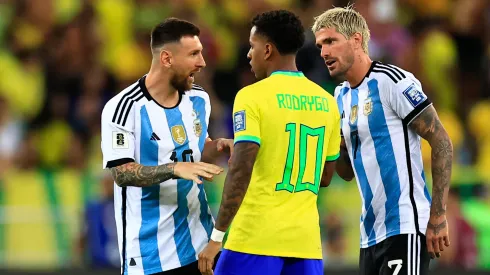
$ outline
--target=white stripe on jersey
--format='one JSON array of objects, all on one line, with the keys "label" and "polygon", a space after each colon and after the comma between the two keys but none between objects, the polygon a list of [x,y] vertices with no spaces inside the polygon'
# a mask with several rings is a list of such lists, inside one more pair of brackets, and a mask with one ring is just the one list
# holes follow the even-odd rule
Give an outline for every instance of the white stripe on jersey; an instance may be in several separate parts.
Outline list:
[{"label": "white stripe on jersey", "polygon": [[396,67],[373,62],[370,71],[359,86],[351,88],[347,82],[336,88],[335,94],[342,119],[342,130],[362,199],[361,232],[361,247],[365,248],[378,243],[391,236],[410,233],[425,233],[430,207],[430,197],[423,176],[423,167],[420,149],[420,137],[406,125],[417,115],[430,105],[430,102],[422,91],[419,81],[410,73]]},{"label": "white stripe on jersey", "polygon": [[[192,181],[172,179],[158,185],[144,188],[134,187],[121,188],[116,185],[114,194],[116,221],[122,268],[125,274],[145,274],[165,271],[189,264],[197,259],[197,255],[207,243],[214,224],[203,188]],[[104,159],[104,168],[116,166],[133,160],[141,164],[149,166],[159,165],[176,161],[199,161],[207,134],[207,127],[211,110],[209,97],[201,87],[195,85],[183,95],[177,107],[170,109],[163,108],[152,99],[144,85],[144,77],[111,99],[104,108],[102,116],[102,148]],[[124,191],[127,201],[123,202]]]}]

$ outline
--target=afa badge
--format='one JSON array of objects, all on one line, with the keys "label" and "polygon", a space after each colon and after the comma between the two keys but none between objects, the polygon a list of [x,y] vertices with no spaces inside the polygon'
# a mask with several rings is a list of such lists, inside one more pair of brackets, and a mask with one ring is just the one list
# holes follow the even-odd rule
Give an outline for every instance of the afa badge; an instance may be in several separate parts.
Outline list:
[{"label": "afa badge", "polygon": [[184,128],[182,125],[177,125],[172,127],[171,128],[171,133],[173,140],[177,143],[181,145],[185,142],[187,138],[186,135]]},{"label": "afa badge", "polygon": [[357,120],[358,116],[358,105],[353,105],[351,111],[349,120],[350,122],[350,124],[355,124]]},{"label": "afa badge", "polygon": [[202,124],[200,119],[199,118],[198,114],[194,109],[192,112],[192,116],[194,120],[193,121],[193,128],[194,132],[197,137],[200,137],[202,133]]},{"label": "afa badge", "polygon": [[366,116],[370,115],[372,111],[373,105],[371,98],[367,98],[364,104],[364,107],[363,112],[365,116]]},{"label": "afa badge", "polygon": [[237,132],[242,131],[246,129],[246,123],[245,110],[240,111],[236,112],[235,112],[233,116],[234,130],[234,132]]}]

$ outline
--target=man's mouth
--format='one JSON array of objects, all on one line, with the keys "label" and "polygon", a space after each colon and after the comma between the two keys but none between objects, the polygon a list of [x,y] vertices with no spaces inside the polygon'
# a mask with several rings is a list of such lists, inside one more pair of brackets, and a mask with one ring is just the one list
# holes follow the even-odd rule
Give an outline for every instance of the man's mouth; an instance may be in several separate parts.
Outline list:
[{"label": "man's mouth", "polygon": [[331,67],[336,63],[336,60],[326,60],[325,63],[327,66],[328,67],[330,68]]}]

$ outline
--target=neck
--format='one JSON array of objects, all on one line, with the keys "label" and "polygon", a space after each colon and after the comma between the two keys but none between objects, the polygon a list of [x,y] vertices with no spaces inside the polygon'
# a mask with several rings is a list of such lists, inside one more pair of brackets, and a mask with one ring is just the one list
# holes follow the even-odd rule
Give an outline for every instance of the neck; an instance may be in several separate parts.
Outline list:
[{"label": "neck", "polygon": [[345,76],[346,79],[349,83],[351,87],[353,87],[359,85],[367,74],[371,66],[372,62],[368,55],[363,52],[361,53],[356,55],[355,58],[354,63],[350,69],[348,71]]},{"label": "neck", "polygon": [[148,91],[152,98],[159,104],[165,107],[171,107],[175,106],[178,102],[179,98],[178,91],[171,85],[170,80],[170,76],[158,68],[152,67],[145,80],[145,84]]},{"label": "neck", "polygon": [[267,76],[269,76],[275,71],[298,71],[297,67],[296,66],[295,55],[285,55],[287,56],[283,56],[274,62],[272,62],[270,67],[267,70]]}]

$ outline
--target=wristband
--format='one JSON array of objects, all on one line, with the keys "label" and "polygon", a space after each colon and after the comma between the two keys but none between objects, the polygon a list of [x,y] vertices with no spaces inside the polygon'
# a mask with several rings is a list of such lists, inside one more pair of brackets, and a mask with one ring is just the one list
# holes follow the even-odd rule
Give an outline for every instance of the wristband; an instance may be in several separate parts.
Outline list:
[{"label": "wristband", "polygon": [[211,240],[215,241],[216,242],[220,242],[220,243],[222,242],[225,235],[225,232],[220,231],[215,228],[214,227],[211,235]]}]

